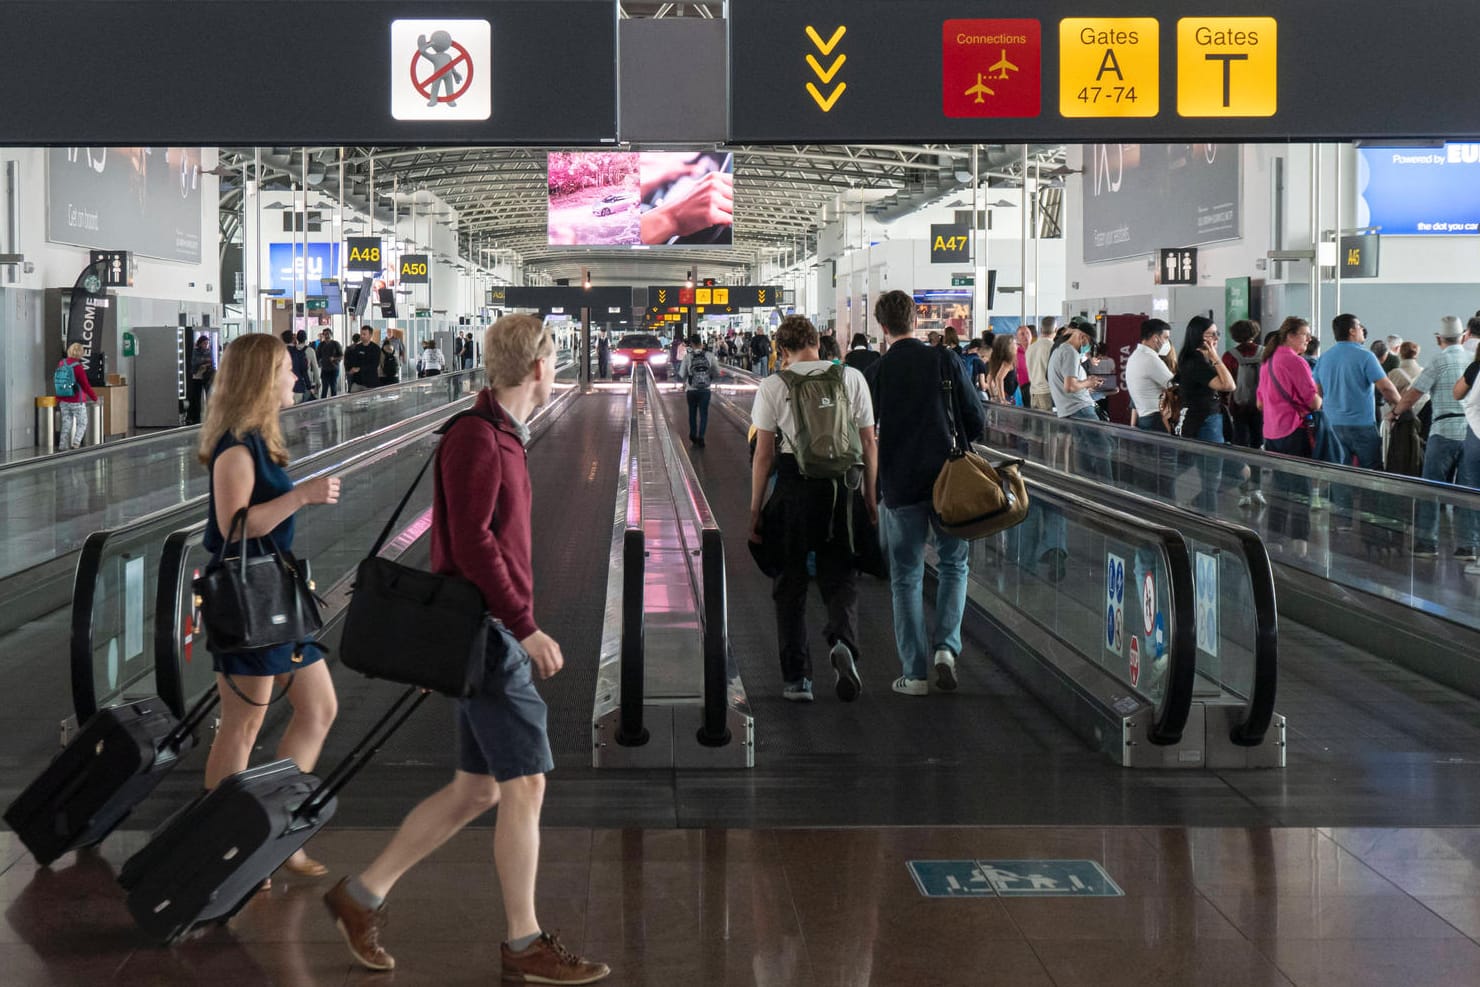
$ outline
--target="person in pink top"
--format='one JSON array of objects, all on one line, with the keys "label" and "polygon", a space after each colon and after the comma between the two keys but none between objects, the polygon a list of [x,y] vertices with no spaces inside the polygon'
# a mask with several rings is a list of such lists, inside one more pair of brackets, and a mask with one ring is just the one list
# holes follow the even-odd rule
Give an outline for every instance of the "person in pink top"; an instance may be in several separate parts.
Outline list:
[{"label": "person in pink top", "polygon": [[[59,419],[60,438],[57,451],[66,451],[80,447],[87,430],[88,420],[87,402],[98,402],[98,396],[93,390],[88,379],[83,358],[84,348],[82,344],[74,342],[68,347],[66,356],[59,362],[54,379]],[[59,386],[66,376],[61,372],[65,369],[71,372],[71,387]]]},{"label": "person in pink top", "polygon": [[[1303,356],[1311,335],[1309,324],[1298,316],[1286,319],[1264,350],[1257,396],[1266,451],[1310,459],[1313,451],[1305,420],[1307,414],[1321,409],[1322,399],[1316,387],[1310,367]],[[1292,541],[1297,554],[1303,553],[1309,536],[1309,481],[1284,469],[1276,469],[1274,480],[1276,495],[1269,514],[1269,527],[1272,532],[1284,535]]]},{"label": "person in pink top", "polygon": [[1025,324],[1019,326],[1016,332],[1017,347],[1016,358],[1016,378],[1021,399],[1020,404],[1025,407],[1030,406],[1030,384],[1027,357],[1027,350],[1034,340],[1034,335],[1030,325]]}]

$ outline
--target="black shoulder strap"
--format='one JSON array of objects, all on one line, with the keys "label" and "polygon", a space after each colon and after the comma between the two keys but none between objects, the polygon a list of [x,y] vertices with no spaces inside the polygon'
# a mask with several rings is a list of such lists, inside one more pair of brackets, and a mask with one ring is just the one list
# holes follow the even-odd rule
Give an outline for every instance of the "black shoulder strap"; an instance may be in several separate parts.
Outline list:
[{"label": "black shoulder strap", "polygon": [[[441,445],[440,441],[425,462],[388,520],[366,557],[376,557],[390,536],[396,522],[430,466],[434,462]],[[452,426],[462,419],[470,417],[480,418],[495,427],[499,422],[498,418],[482,408],[475,407],[452,416],[434,432],[440,436],[445,436]]]},{"label": "black shoulder strap", "polygon": [[957,398],[954,374],[949,355],[944,347],[940,347],[937,359],[940,367],[941,383],[948,425],[951,433],[952,446],[949,456],[954,457],[964,454],[968,449],[959,424],[956,405]]}]

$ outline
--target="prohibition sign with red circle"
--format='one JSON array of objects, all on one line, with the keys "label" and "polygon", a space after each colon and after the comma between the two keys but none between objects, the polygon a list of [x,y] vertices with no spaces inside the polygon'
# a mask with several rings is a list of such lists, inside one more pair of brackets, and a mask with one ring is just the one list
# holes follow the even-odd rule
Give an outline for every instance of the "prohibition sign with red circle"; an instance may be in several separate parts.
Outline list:
[{"label": "prohibition sign with red circle", "polygon": [[451,46],[459,54],[449,64],[434,72],[424,80],[418,80],[416,72],[418,61],[427,57],[419,49],[414,53],[410,65],[410,77],[414,88],[425,98],[432,98],[429,91],[436,82],[465,62],[467,67],[461,87],[451,95],[435,97],[438,103],[450,103],[462,97],[469,90],[474,74],[474,64],[466,48],[455,40]]}]

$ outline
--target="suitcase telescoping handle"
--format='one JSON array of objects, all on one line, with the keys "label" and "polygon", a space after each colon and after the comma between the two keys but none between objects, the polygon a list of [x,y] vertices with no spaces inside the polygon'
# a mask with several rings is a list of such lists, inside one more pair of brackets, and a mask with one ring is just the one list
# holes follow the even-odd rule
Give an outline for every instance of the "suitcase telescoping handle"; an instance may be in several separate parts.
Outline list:
[{"label": "suitcase telescoping handle", "polygon": [[189,736],[195,732],[204,720],[215,708],[219,702],[219,689],[211,688],[194,703],[174,729],[164,737],[161,746],[177,751]]},{"label": "suitcase telescoping handle", "polygon": [[311,819],[354,778],[430,694],[416,686],[409,686],[397,699],[382,717],[311,793],[294,813],[295,819]]}]

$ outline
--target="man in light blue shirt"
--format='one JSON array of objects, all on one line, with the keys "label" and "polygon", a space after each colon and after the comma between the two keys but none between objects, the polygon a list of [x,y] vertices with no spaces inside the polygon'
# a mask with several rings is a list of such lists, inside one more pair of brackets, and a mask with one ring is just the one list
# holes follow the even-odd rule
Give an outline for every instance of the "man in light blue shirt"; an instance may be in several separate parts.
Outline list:
[{"label": "man in light blue shirt", "polygon": [[[1402,399],[1388,415],[1394,422],[1425,394],[1431,395],[1432,423],[1425,449],[1422,475],[1424,479],[1445,483],[1455,483],[1462,468],[1465,438],[1469,430],[1463,404],[1453,396],[1455,385],[1463,376],[1469,360],[1463,343],[1471,337],[1456,316],[1445,316],[1435,337],[1441,351],[1403,394]],[[1424,496],[1418,501],[1413,550],[1415,557],[1437,557],[1438,551],[1439,499]],[[1455,516],[1456,542],[1455,561],[1476,561],[1480,522],[1472,511],[1460,510]]]},{"label": "man in light blue shirt", "polygon": [[1374,385],[1390,405],[1396,405],[1400,398],[1395,386],[1387,378],[1377,358],[1365,347],[1366,329],[1356,316],[1343,313],[1333,320],[1332,326],[1336,344],[1317,361],[1314,376],[1323,398],[1322,410],[1339,443],[1341,464],[1376,470],[1382,469],[1381,442],[1375,419]]}]

